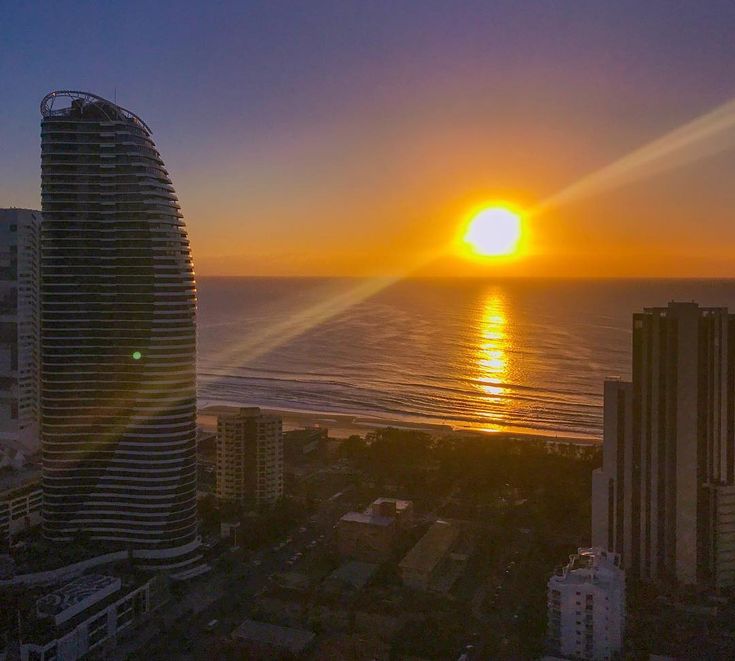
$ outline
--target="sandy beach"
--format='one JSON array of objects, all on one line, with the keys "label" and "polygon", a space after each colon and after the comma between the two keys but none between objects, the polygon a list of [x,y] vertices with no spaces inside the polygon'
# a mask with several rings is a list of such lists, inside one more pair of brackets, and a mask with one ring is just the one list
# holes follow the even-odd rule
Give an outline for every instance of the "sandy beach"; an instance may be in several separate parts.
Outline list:
[{"label": "sandy beach", "polygon": [[[369,431],[388,427],[419,430],[435,436],[459,435],[463,436],[474,435],[485,436],[490,438],[499,436],[534,439],[549,442],[572,443],[583,445],[599,445],[602,439],[589,437],[573,437],[568,435],[542,434],[529,432],[508,430],[490,431],[455,428],[449,425],[415,423],[379,417],[328,412],[323,413],[298,411],[260,407],[264,414],[279,415],[283,420],[284,431],[310,426],[328,427],[330,436],[334,438],[345,438],[351,435],[364,435]],[[206,404],[198,409],[198,423],[201,428],[211,431],[216,429],[217,415],[234,412],[240,407],[257,406],[257,404],[244,403],[240,405],[230,404]]]}]

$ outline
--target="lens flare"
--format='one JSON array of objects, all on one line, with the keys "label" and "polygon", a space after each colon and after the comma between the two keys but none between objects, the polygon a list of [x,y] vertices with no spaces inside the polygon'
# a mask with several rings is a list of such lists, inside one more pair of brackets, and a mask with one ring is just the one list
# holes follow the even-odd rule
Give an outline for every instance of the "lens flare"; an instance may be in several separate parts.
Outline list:
[{"label": "lens flare", "polygon": [[581,178],[540,202],[529,212],[529,216],[539,216],[558,207],[616,189],[689,164],[714,155],[735,146],[735,100],[731,100],[712,110],[646,144],[611,163]]},{"label": "lens flare", "polygon": [[[735,145],[735,99],[646,144],[608,165],[581,178],[541,201],[533,209],[524,211],[524,218],[534,218],[554,209],[693,162],[710,156]],[[245,338],[239,345],[224,349],[212,360],[212,364],[226,368],[233,364],[246,364],[373,296],[392,284],[421,270],[433,262],[456,253],[457,243],[438,247],[408,264],[400,273],[392,277],[374,278],[357,282],[352,289],[312,306],[307,306],[287,321]],[[500,355],[488,353],[485,368],[499,369],[501,365]],[[466,233],[459,236],[463,254],[482,255],[479,251],[472,250],[472,243],[464,240]],[[527,242],[519,222],[515,251],[522,240]],[[490,328],[489,334],[500,334],[499,328]],[[518,215],[502,207],[495,207],[513,215]],[[506,253],[485,253],[491,255],[514,254],[510,251]],[[489,389],[502,387],[490,382]],[[490,390],[487,394],[500,394]],[[493,376],[487,374],[488,382]]]}]

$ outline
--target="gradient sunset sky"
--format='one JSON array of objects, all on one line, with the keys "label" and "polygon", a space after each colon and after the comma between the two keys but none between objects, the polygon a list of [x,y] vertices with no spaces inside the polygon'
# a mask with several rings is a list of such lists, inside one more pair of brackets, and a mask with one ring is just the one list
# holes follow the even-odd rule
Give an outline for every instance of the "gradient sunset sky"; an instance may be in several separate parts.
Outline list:
[{"label": "gradient sunset sky", "polygon": [[735,276],[735,109],[716,114],[717,132],[695,131],[692,143],[624,180],[580,197],[572,194],[527,220],[526,254],[514,260],[467,261],[451,255],[433,259],[451,243],[470,208],[501,200],[528,210],[589,175],[735,98],[735,3],[728,1],[462,1],[142,2],[5,2],[0,15],[0,206],[39,207],[40,133],[38,103],[53,89],[83,89],[113,100],[141,115],[149,125],[178,193],[192,241],[197,275],[353,275],[402,273],[418,265],[420,274],[566,276]]}]

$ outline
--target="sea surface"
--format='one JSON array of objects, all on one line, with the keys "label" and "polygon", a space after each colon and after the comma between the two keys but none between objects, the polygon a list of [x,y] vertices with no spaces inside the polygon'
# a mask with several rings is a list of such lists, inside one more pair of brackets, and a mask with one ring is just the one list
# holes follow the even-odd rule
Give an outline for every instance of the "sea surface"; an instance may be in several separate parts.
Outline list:
[{"label": "sea surface", "polygon": [[199,403],[236,403],[316,413],[345,413],[407,423],[427,423],[494,431],[507,430],[565,436],[600,437],[603,379],[611,376],[630,377],[631,314],[647,306],[664,306],[671,300],[694,300],[702,304],[735,308],[735,280],[482,280],[448,279],[385,280],[286,278],[205,278],[198,280],[199,318]]}]

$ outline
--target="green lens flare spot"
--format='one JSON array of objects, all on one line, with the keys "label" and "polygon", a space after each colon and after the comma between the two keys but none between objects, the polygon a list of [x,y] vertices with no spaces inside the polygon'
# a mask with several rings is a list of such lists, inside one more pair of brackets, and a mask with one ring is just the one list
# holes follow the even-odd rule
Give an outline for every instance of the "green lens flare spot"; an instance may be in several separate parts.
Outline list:
[{"label": "green lens flare spot", "polygon": [[133,359],[136,360],[140,360],[142,357],[142,353],[139,351],[134,351],[132,354]]}]

